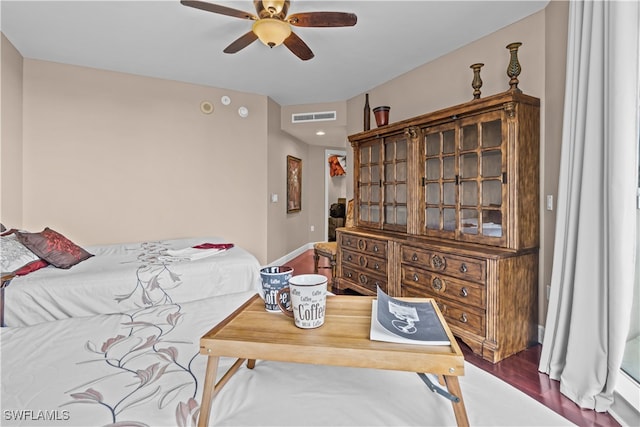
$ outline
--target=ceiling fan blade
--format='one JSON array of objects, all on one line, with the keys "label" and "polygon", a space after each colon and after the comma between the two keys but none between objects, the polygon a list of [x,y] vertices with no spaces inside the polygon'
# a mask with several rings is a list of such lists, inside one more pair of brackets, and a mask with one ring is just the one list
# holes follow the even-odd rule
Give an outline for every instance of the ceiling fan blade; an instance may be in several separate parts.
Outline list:
[{"label": "ceiling fan blade", "polygon": [[297,36],[294,32],[290,32],[292,33],[285,39],[283,44],[293,53],[302,60],[305,61],[310,59],[314,57],[313,53],[304,41]]},{"label": "ceiling fan blade", "polygon": [[259,18],[251,13],[215,4],[194,0],[181,0],[181,4],[191,7],[211,12],[229,16],[243,19],[256,20]]},{"label": "ceiling fan blade", "polygon": [[305,13],[299,13],[290,15],[286,20],[292,25],[300,27],[335,27],[354,26],[357,21],[357,17],[354,13],[334,12],[309,12]]},{"label": "ceiling fan blade", "polygon": [[256,34],[252,31],[250,31],[237,39],[224,49],[224,53],[232,54],[237,52],[246,47],[253,42],[258,38]]}]

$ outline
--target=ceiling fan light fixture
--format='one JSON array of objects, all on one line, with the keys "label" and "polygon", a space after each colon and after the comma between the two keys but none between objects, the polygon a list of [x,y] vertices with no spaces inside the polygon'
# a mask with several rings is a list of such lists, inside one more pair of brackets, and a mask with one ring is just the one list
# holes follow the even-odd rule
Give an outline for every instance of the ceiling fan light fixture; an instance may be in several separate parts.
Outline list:
[{"label": "ceiling fan light fixture", "polygon": [[291,34],[291,27],[287,22],[277,19],[269,18],[266,18],[255,21],[252,28],[253,32],[257,35],[260,41],[271,48],[282,44],[287,37]]}]

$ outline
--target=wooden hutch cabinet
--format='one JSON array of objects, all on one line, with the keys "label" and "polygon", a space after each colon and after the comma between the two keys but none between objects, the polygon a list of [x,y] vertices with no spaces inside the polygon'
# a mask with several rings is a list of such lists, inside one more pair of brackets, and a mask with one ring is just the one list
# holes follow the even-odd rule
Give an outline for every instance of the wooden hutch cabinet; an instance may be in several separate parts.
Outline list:
[{"label": "wooden hutch cabinet", "polygon": [[524,349],[537,339],[537,307],[539,220],[539,100],[523,94],[517,89],[349,136],[354,154],[354,227],[338,229],[337,288],[354,290],[362,294],[375,295],[377,285],[393,296],[434,297],[453,332],[475,352],[493,363]]}]

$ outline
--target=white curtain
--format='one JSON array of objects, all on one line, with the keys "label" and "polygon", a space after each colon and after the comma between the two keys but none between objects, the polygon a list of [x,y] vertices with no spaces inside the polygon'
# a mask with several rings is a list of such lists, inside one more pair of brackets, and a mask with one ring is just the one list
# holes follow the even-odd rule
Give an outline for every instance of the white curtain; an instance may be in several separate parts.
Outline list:
[{"label": "white curtain", "polygon": [[561,392],[582,407],[604,412],[611,404],[631,319],[636,249],[636,213],[635,201],[638,178],[637,150],[638,142],[639,31],[640,23],[638,1],[572,1],[570,5],[566,85],[557,217],[550,299],[539,369],[560,382]]}]

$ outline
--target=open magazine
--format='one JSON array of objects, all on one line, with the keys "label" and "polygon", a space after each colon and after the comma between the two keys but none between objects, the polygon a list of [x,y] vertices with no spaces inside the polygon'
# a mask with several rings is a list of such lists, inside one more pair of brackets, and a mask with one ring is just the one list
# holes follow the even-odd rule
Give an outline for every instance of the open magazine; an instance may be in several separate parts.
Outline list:
[{"label": "open magazine", "polygon": [[450,345],[450,341],[446,333],[443,325],[431,302],[411,302],[399,300],[389,296],[378,287],[377,292],[377,300],[373,300],[372,307],[370,340],[391,342],[427,345]]}]

